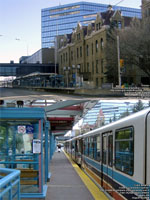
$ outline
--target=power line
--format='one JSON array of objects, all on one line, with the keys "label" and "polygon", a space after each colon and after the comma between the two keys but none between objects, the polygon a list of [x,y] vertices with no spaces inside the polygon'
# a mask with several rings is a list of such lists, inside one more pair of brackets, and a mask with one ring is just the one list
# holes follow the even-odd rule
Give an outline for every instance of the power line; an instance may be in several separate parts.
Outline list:
[{"label": "power line", "polygon": [[120,1],[113,6],[116,6],[125,0],[122,0]]}]

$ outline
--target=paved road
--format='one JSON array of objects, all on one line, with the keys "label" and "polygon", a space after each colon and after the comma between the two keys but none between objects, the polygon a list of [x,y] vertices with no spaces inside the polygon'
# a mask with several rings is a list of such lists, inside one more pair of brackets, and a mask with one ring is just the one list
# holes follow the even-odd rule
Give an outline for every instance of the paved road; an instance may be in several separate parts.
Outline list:
[{"label": "paved road", "polygon": [[[35,100],[44,99],[48,100],[49,99],[53,100],[53,99],[58,101],[63,99],[64,100],[80,99],[84,99],[85,97],[78,95],[69,95],[65,94],[48,92],[38,91],[23,89],[6,88],[0,88],[0,98],[6,100],[4,99],[9,100],[15,99],[24,100]],[[99,98],[95,98],[93,99],[97,99]],[[89,101],[91,98],[90,96]]]},{"label": "paved road", "polygon": [[6,88],[1,88],[0,86],[0,99],[9,100],[53,100],[57,101],[64,100],[73,100],[77,99],[91,100],[103,100],[101,99],[110,100],[118,98],[117,99],[117,100],[126,99],[134,99],[136,98],[122,97],[96,97],[92,96],[92,95],[88,97],[86,94],[86,96],[82,95],[76,95],[66,94],[50,92],[42,91],[36,91],[28,89],[24,89]]}]

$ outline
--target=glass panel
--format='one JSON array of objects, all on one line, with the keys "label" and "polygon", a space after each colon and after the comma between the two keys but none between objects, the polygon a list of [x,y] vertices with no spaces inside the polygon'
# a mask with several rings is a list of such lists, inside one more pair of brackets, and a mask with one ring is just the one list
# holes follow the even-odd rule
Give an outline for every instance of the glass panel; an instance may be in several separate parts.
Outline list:
[{"label": "glass panel", "polygon": [[110,135],[108,137],[108,165],[112,167],[113,165],[113,137],[114,136]]},{"label": "glass panel", "polygon": [[116,132],[115,150],[115,165],[116,169],[120,170],[121,171],[130,175],[133,175],[134,167],[134,147],[133,132],[133,128],[130,128],[122,130]]},{"label": "glass panel", "polygon": [[26,193],[32,193],[39,192],[38,177],[39,172],[38,163],[38,155],[32,153],[32,143],[33,139],[37,139],[38,137],[39,131],[39,127],[38,122],[34,121],[29,121],[31,122],[19,120],[21,121],[0,121],[0,167],[13,168],[21,169],[21,192]]},{"label": "glass panel", "polygon": [[100,136],[97,136],[97,161],[100,161],[100,155],[101,157],[100,153],[101,155],[100,150],[101,143],[100,140]]},{"label": "glass panel", "polygon": [[89,157],[92,158],[93,158],[93,137],[89,138]]},{"label": "glass panel", "polygon": [[71,150],[72,148],[72,155],[75,156],[75,141],[72,141]]},{"label": "glass panel", "polygon": [[94,159],[97,160],[97,137],[94,137],[93,140],[93,150],[94,152],[93,151],[94,157]]},{"label": "glass panel", "polygon": [[106,160],[107,150],[107,137],[105,136],[103,136],[103,164],[106,164]]},{"label": "glass panel", "polygon": [[88,142],[88,138],[85,138],[84,143],[84,155],[87,156],[89,155]]}]

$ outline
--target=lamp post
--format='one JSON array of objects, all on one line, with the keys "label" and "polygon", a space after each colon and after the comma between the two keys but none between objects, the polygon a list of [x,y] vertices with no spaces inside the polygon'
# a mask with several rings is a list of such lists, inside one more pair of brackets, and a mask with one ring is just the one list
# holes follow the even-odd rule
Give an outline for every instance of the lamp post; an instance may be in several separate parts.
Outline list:
[{"label": "lamp post", "polygon": [[56,86],[56,72],[57,58],[57,37],[55,37],[54,46],[55,44],[55,51],[54,49],[55,55],[55,88]]},{"label": "lamp post", "polygon": [[[76,70],[76,80],[77,78],[78,70],[80,70],[80,64],[78,64]],[[79,76],[79,78],[79,86],[80,88],[80,83],[81,81]]]},{"label": "lamp post", "polygon": [[68,88],[69,84],[69,75],[70,67],[65,67],[63,68],[66,73],[65,72],[66,78],[67,82],[66,80],[66,85]]}]

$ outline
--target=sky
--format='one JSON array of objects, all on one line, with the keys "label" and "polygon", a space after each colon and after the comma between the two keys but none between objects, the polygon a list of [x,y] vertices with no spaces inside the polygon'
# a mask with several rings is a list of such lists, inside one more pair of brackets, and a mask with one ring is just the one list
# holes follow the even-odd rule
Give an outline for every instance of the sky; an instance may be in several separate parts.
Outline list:
[{"label": "sky", "polygon": [[[13,60],[16,63],[18,63],[21,56],[31,55],[37,51],[41,48],[41,9],[65,4],[79,2],[84,0],[0,0],[0,63],[8,63]],[[122,6],[136,8],[140,8],[141,0],[124,0],[117,6]],[[122,0],[86,0],[86,2],[93,2],[97,3],[110,4],[115,5]]]}]

